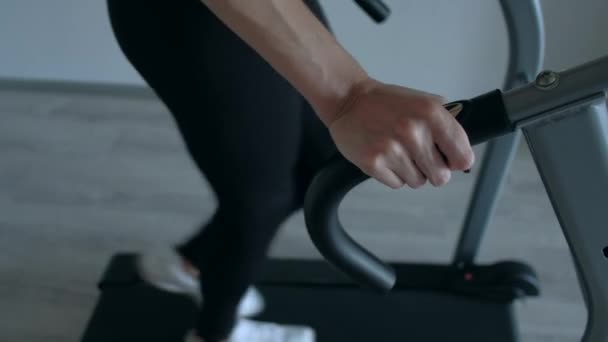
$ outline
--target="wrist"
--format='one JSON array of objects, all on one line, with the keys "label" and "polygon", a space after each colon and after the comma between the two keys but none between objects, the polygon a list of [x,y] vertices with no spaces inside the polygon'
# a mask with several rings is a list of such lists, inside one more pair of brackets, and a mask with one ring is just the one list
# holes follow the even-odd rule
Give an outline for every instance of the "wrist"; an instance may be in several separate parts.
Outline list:
[{"label": "wrist", "polygon": [[346,96],[341,100],[336,108],[331,114],[327,116],[325,121],[326,127],[330,128],[332,124],[338,120],[351,110],[359,101],[362,97],[370,92],[372,88],[376,87],[379,82],[373,78],[367,77],[353,84],[349,89]]},{"label": "wrist", "polygon": [[357,102],[359,98],[369,90],[377,82],[362,71],[361,73],[344,79],[343,81],[337,81],[335,86],[328,92],[322,95],[313,105],[320,119],[328,128]]}]

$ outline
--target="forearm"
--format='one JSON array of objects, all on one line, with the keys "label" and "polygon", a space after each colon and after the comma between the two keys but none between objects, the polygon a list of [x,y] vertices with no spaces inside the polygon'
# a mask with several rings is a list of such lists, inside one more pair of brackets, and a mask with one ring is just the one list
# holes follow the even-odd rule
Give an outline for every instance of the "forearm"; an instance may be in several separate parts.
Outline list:
[{"label": "forearm", "polygon": [[338,113],[354,87],[367,78],[367,74],[351,55],[342,47],[306,6],[302,0],[202,0],[222,21],[251,46],[300,92],[312,105],[323,122],[328,125]]}]

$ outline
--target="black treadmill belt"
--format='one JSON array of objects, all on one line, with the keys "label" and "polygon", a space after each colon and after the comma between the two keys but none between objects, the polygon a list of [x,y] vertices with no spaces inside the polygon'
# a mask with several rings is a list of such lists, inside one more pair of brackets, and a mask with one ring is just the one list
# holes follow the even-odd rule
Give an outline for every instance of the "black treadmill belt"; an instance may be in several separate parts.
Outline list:
[{"label": "black treadmill belt", "polygon": [[516,340],[510,304],[488,303],[452,296],[421,292],[405,292],[382,295],[367,293],[354,289],[337,289],[261,286],[261,290],[269,304],[259,320],[315,326],[318,342],[340,341],[359,342],[381,341],[394,342],[463,341],[512,342]]},{"label": "black treadmill belt", "polygon": [[[317,335],[317,342],[335,342],[406,341],[410,342],[455,341],[511,342],[516,341],[511,305],[507,303],[488,302],[472,299],[427,292],[398,292],[385,295],[379,295],[343,285],[337,287],[305,286],[300,282],[280,286],[275,283],[276,277],[271,277],[270,283],[258,285],[267,302],[266,310],[256,319],[282,323],[314,325]],[[113,258],[100,283],[101,293],[99,300],[83,336],[82,342],[182,342],[184,334],[193,326],[196,314],[196,306],[189,298],[156,290],[142,283],[133,269],[134,255],[122,254]],[[274,261],[268,264],[270,271],[274,262],[279,270],[289,269],[298,273],[297,261]],[[301,269],[310,269],[310,262]]]}]

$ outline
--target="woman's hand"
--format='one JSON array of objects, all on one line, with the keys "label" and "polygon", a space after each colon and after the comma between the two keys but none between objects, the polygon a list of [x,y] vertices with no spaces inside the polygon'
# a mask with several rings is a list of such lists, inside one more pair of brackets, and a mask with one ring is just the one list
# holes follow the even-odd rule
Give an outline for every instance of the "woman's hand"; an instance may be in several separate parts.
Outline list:
[{"label": "woman's hand", "polygon": [[340,111],[327,126],[340,152],[369,176],[394,189],[407,185],[415,189],[426,183],[427,179],[435,186],[445,185],[451,178],[451,171],[467,170],[472,167],[475,157],[464,129],[443,106],[444,101],[441,97],[408,88],[382,83],[372,79],[368,79],[354,87]]},{"label": "woman's hand", "polygon": [[428,180],[435,186],[443,185],[450,179],[451,171],[469,169],[475,160],[468,139],[462,128],[444,108],[442,98],[410,89],[381,83],[370,78],[359,64],[314,16],[302,1],[253,1],[231,0],[202,0],[206,5],[229,27],[253,48],[300,92],[314,108],[319,117],[329,129],[339,149],[344,156],[372,177],[393,188],[398,188],[406,184],[414,188],[421,186]]}]

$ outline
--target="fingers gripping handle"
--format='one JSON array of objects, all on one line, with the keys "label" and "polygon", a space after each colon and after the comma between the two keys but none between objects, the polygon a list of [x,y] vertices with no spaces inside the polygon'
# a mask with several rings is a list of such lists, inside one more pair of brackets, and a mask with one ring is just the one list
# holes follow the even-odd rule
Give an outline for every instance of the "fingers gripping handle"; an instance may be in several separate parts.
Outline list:
[{"label": "fingers gripping handle", "polygon": [[469,100],[459,101],[446,104],[445,107],[455,116],[457,121],[461,124],[468,136],[471,145],[475,145],[487,141],[491,139],[511,132],[515,130],[515,126],[510,120],[507,114],[501,90],[496,90]]},{"label": "fingers gripping handle", "polygon": [[[387,291],[393,288],[396,281],[396,275],[392,267],[382,261],[351,238],[345,230],[338,217],[338,209],[346,194],[369,177],[358,168],[340,155],[336,155],[317,175],[308,189],[305,200],[305,219],[307,228],[312,241],[320,252],[329,262],[361,285],[381,291]],[[514,125],[510,122],[506,113],[501,92],[497,90],[470,100],[454,102],[446,105],[447,109],[456,116],[457,121],[462,125],[469,137],[471,144],[477,144],[498,136],[511,132],[515,129]]]}]

